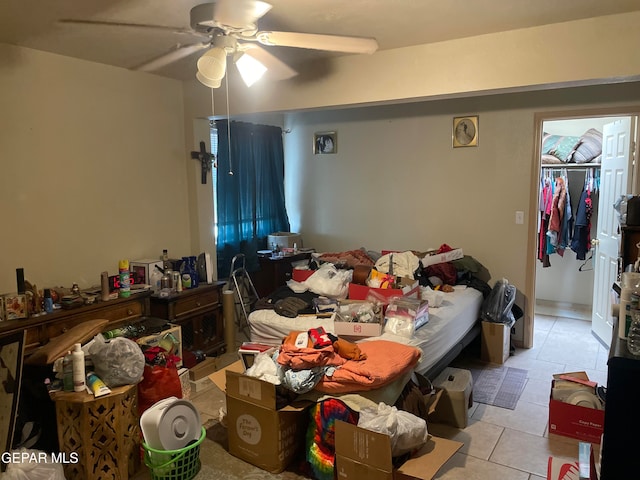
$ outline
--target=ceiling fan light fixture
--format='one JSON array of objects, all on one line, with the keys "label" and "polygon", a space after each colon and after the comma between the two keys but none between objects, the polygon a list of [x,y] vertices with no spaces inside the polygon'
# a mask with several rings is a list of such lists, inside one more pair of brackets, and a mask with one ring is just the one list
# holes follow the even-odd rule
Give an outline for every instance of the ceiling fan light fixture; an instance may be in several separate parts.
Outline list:
[{"label": "ceiling fan light fixture", "polygon": [[217,47],[213,47],[200,57],[197,62],[197,69],[199,74],[218,86],[220,86],[220,82],[226,73],[226,52],[223,48]]},{"label": "ceiling fan light fixture", "polygon": [[235,59],[235,63],[242,78],[247,87],[250,87],[266,73],[267,67],[258,60],[245,52],[243,52]]},{"label": "ceiling fan light fixture", "polygon": [[210,88],[219,88],[221,85],[221,79],[216,80],[210,79],[206,77],[199,72],[197,72],[196,75],[197,80],[204,85]]}]

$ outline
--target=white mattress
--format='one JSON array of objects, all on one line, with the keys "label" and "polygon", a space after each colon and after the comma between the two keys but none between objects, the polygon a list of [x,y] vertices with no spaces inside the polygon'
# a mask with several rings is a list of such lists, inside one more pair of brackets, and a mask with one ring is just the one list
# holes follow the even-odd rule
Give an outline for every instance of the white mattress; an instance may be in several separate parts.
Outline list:
[{"label": "white mattress", "polygon": [[269,345],[281,345],[284,338],[288,335],[290,331],[306,331],[310,329],[322,326],[326,332],[334,334],[334,317],[326,318],[318,318],[313,315],[291,318],[279,315],[273,309],[260,309],[250,313],[248,319],[251,341]]},{"label": "white mattress", "polygon": [[[422,358],[416,369],[420,373],[426,372],[469,332],[478,320],[483,297],[480,291],[462,286],[456,286],[454,292],[446,293],[441,306],[429,309],[429,322],[417,330],[412,338],[408,338],[387,333],[380,336],[361,340],[385,339],[415,346],[421,349],[423,353]],[[313,316],[299,316],[295,318],[290,318],[279,315],[272,310],[256,310],[249,315],[249,321],[251,341],[272,345],[281,345],[283,338],[293,330],[303,331],[316,327],[322,326],[327,332],[334,333],[334,318],[317,318]]]},{"label": "white mattress", "polygon": [[480,315],[480,308],[483,300],[482,293],[475,289],[462,286],[454,286],[455,292],[446,293],[441,306],[436,308],[429,308],[429,322],[417,330],[412,338],[408,338],[386,333],[378,337],[369,338],[368,340],[381,338],[415,346],[421,349],[423,353],[421,360],[415,370],[420,373],[424,373],[437,363],[441,358],[469,332],[478,320]]}]

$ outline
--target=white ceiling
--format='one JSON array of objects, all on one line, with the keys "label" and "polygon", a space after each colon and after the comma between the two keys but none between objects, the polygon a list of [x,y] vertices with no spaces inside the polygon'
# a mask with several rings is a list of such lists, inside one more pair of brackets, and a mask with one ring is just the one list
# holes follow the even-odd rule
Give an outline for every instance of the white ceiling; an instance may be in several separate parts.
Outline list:
[{"label": "white ceiling", "polygon": [[[380,50],[390,49],[592,17],[640,10],[640,0],[351,0],[268,0],[274,6],[258,23],[259,29],[372,37],[377,39]],[[11,44],[126,68],[133,68],[172,49],[178,44],[202,42],[202,38],[163,30],[93,25],[61,24],[56,21],[66,18],[149,24],[189,28],[189,9],[204,1],[195,0],[1,0],[0,5],[0,42]],[[272,53],[302,73],[306,64],[334,54],[286,47],[266,47]],[[195,74],[196,53],[154,73],[177,79],[192,79]]]}]

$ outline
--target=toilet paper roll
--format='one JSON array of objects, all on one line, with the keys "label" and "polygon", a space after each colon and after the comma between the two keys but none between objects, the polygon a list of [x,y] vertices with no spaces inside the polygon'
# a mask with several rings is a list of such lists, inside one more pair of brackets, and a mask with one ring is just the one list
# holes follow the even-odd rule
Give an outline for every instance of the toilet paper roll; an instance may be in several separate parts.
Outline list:
[{"label": "toilet paper roll", "polygon": [[235,301],[235,292],[231,290],[224,290],[222,302],[223,310],[225,343],[227,347],[227,351],[235,350],[236,347],[235,342],[235,333],[236,325],[235,318],[236,314]]}]

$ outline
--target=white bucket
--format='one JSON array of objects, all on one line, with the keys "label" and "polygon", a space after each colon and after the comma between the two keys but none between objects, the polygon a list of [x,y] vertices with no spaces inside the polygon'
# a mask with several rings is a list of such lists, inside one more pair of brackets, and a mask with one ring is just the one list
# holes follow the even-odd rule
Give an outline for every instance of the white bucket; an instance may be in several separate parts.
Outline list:
[{"label": "white bucket", "polygon": [[201,420],[198,411],[190,401],[169,397],[155,403],[141,414],[140,423],[145,442],[149,447],[160,450],[176,450],[184,448],[191,442],[199,440],[201,435]]}]

